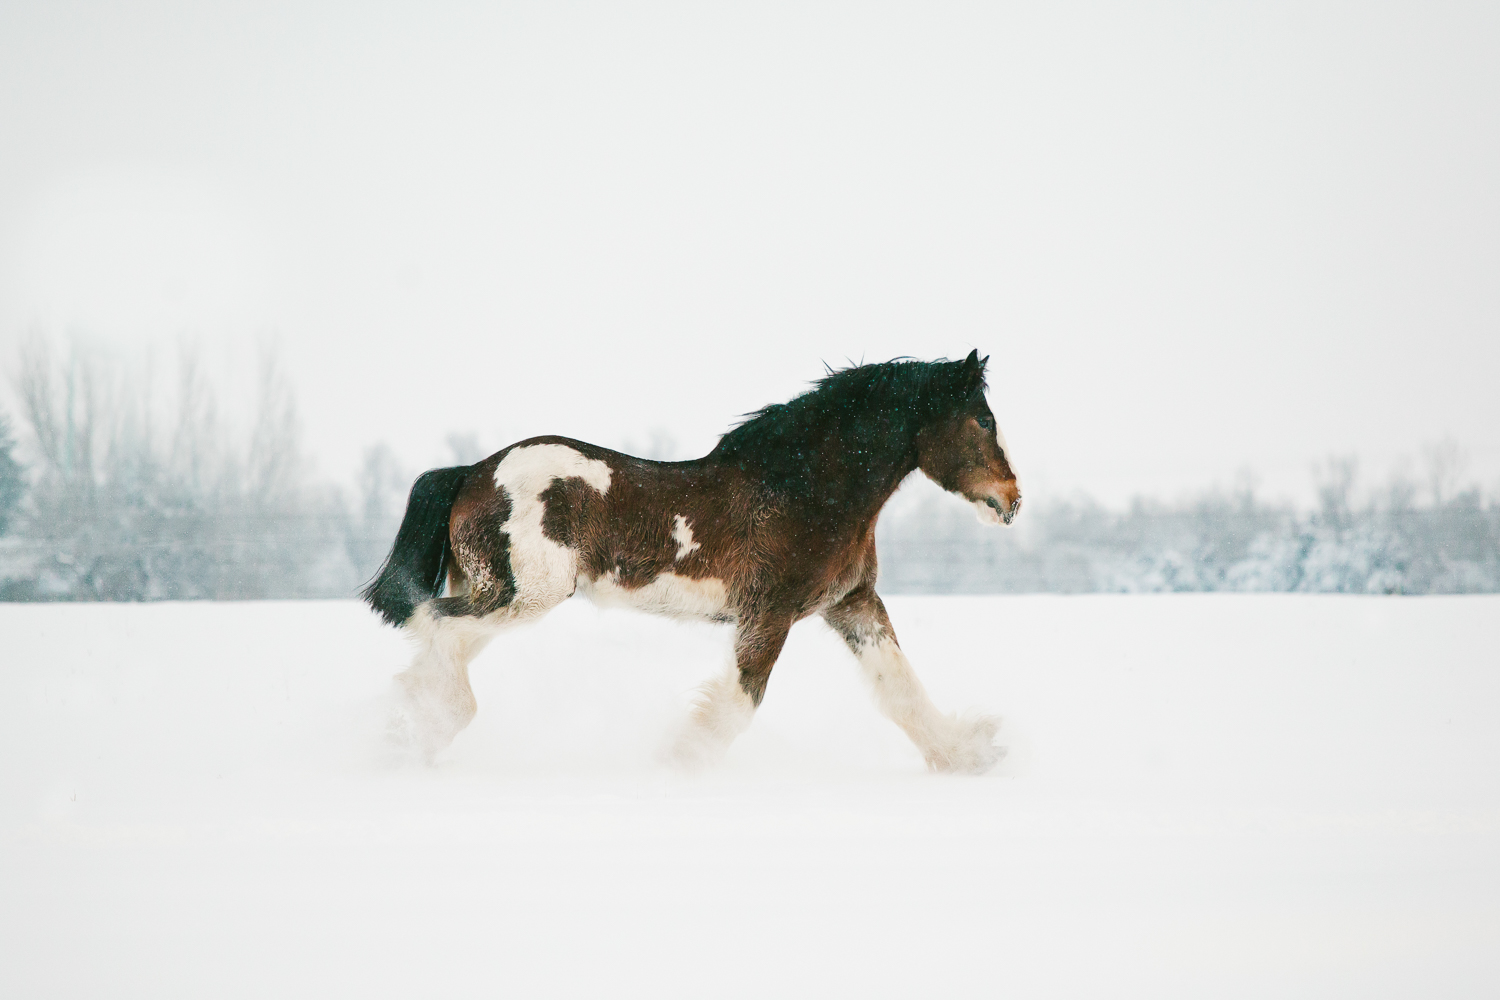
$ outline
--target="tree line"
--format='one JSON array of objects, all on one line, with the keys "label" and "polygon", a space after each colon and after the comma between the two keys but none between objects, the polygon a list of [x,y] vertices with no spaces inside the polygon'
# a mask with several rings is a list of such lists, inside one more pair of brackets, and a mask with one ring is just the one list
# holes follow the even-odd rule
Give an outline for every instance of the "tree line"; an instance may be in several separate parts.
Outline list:
[{"label": "tree line", "polygon": [[1005,592],[1140,592],[1229,591],[1409,594],[1500,592],[1500,505],[1473,484],[1461,485],[1462,454],[1453,441],[1444,441],[1425,449],[1423,483],[1399,477],[1357,499],[1358,463],[1353,457],[1330,457],[1312,470],[1319,502],[1313,511],[1262,500],[1248,487],[1228,492],[1213,491],[1173,504],[1139,498],[1124,511],[1108,510],[1084,498],[1029,511],[1024,531],[996,532],[976,523],[967,511],[938,497],[883,518],[877,528],[883,588],[891,592],[964,593]]},{"label": "tree line", "polygon": [[[15,381],[20,427],[0,413],[0,600],[136,601],[170,599],[243,599],[348,596],[371,567],[375,535],[390,532],[391,513],[316,478],[302,453],[295,395],[273,351],[260,352],[249,425],[237,425],[220,409],[218,393],[195,352],[184,349],[166,380],[78,347],[59,354],[48,341],[36,340],[23,348]],[[380,475],[382,454],[376,452],[373,469]]]},{"label": "tree line", "polygon": [[[75,345],[63,353],[40,339],[24,347],[14,379],[19,418],[0,413],[0,600],[115,601],[348,597],[376,570],[394,536],[413,475],[384,444],[366,449],[351,488],[320,479],[303,454],[294,392],[273,351],[261,351],[249,419],[236,423],[221,410],[215,386],[194,351],[183,350],[166,382]],[[894,593],[1272,591],[1426,594],[1500,591],[1500,504],[1463,480],[1463,452],[1450,440],[1426,448],[1419,479],[1396,479],[1373,491],[1358,491],[1358,464],[1353,458],[1330,458],[1313,470],[1320,503],[1311,511],[1262,500],[1248,487],[1171,504],[1139,499],[1124,511],[1110,510],[1084,499],[1033,506],[1011,532],[978,525],[966,505],[938,494],[890,508],[877,526],[882,589]],[[485,454],[474,435],[450,435],[454,463],[471,463]],[[659,433],[631,451],[655,458],[673,458],[671,436]]]}]

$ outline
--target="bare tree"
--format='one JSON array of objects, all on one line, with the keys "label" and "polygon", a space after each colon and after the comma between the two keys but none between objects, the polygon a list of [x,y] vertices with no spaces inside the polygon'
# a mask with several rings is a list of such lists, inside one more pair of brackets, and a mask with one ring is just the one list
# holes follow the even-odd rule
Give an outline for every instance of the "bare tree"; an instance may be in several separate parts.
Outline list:
[{"label": "bare tree", "polygon": [[222,461],[224,450],[220,440],[216,396],[203,371],[200,355],[196,345],[185,343],[179,345],[177,381],[176,417],[171,446],[171,471],[188,488],[198,493],[214,485],[212,480],[223,471],[217,467]]},{"label": "bare tree", "polygon": [[1340,529],[1348,527],[1352,519],[1351,497],[1353,486],[1357,478],[1359,462],[1356,456],[1330,456],[1323,461],[1314,465],[1313,472],[1323,518],[1330,527]]},{"label": "bare tree", "polygon": [[1468,464],[1468,456],[1455,439],[1449,436],[1438,441],[1425,444],[1422,450],[1424,470],[1429,493],[1434,507],[1440,507],[1456,494]]},{"label": "bare tree", "polygon": [[0,412],[0,535],[6,534],[16,517],[25,489],[25,485],[22,466],[15,456],[16,443],[8,415]]},{"label": "bare tree", "polygon": [[299,450],[300,429],[293,390],[273,349],[263,345],[259,358],[258,403],[255,424],[251,439],[248,460],[249,485],[252,496],[264,503],[287,496],[296,490],[303,462]]},{"label": "bare tree", "polygon": [[37,336],[23,346],[18,386],[26,415],[44,461],[44,472],[59,476],[82,493],[92,493],[94,485],[94,449],[98,377],[94,358],[81,355],[76,341],[60,366],[54,362],[50,342]]},{"label": "bare tree", "polygon": [[25,532],[40,555],[33,572],[33,590],[79,599],[244,598],[347,592],[356,581],[340,543],[349,518],[334,490],[310,483],[301,450],[294,393],[271,348],[261,350],[257,402],[247,442],[240,446],[219,419],[215,392],[194,349],[186,344],[179,351],[175,407],[160,424],[154,417],[149,365],[144,375],[75,341],[60,359],[43,340],[24,350],[17,384],[39,460]]},{"label": "bare tree", "polygon": [[382,443],[366,449],[356,478],[359,497],[359,517],[349,522],[346,537],[346,547],[358,579],[366,579],[374,574],[391,543],[403,513],[407,490],[413,478],[402,468],[390,446]]}]

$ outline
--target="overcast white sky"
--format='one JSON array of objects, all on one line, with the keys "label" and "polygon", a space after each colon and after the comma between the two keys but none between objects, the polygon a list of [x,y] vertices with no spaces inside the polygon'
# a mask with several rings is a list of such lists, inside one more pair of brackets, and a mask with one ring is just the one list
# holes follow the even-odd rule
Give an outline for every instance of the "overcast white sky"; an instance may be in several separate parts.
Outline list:
[{"label": "overcast white sky", "polygon": [[85,335],[124,353],[194,337],[231,365],[253,355],[256,337],[276,335],[299,388],[308,445],[329,475],[347,476],[367,443],[389,440],[414,467],[443,461],[446,432],[474,429],[488,450],[530,433],[562,433],[613,445],[665,427],[688,453],[705,451],[738,414],[795,393],[829,361],[992,353],[992,401],[1031,488],[1122,500],[1135,492],[1170,494],[1258,469],[1272,494],[1302,489],[1310,461],[1331,452],[1359,452],[1377,477],[1446,433],[1469,449],[1474,476],[1500,482],[1500,9],[1494,3],[1322,4],[593,4],[170,3],[101,5],[10,0],[0,8],[0,366],[13,371],[17,341],[32,331]]}]

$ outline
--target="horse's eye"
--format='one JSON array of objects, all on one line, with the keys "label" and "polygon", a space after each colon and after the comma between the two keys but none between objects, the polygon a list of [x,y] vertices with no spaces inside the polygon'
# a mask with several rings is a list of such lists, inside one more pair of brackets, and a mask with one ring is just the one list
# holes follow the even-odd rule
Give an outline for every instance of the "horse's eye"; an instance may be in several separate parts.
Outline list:
[{"label": "horse's eye", "polygon": [[984,429],[991,430],[995,427],[993,418],[987,414],[980,414],[976,416],[977,423]]}]

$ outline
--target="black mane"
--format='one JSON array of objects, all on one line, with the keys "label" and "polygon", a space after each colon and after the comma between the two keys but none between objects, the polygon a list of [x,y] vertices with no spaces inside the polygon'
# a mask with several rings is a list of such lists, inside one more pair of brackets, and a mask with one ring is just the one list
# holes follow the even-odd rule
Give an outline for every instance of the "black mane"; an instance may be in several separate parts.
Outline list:
[{"label": "black mane", "polygon": [[[734,463],[772,487],[794,496],[809,496],[820,483],[839,493],[872,488],[899,468],[915,467],[915,435],[925,424],[971,403],[985,388],[982,365],[974,354],[969,361],[922,361],[901,359],[831,371],[808,391],[787,402],[769,405],[746,416],[745,421],[724,434],[709,457]],[[840,470],[825,467],[830,461],[844,467]]]}]

